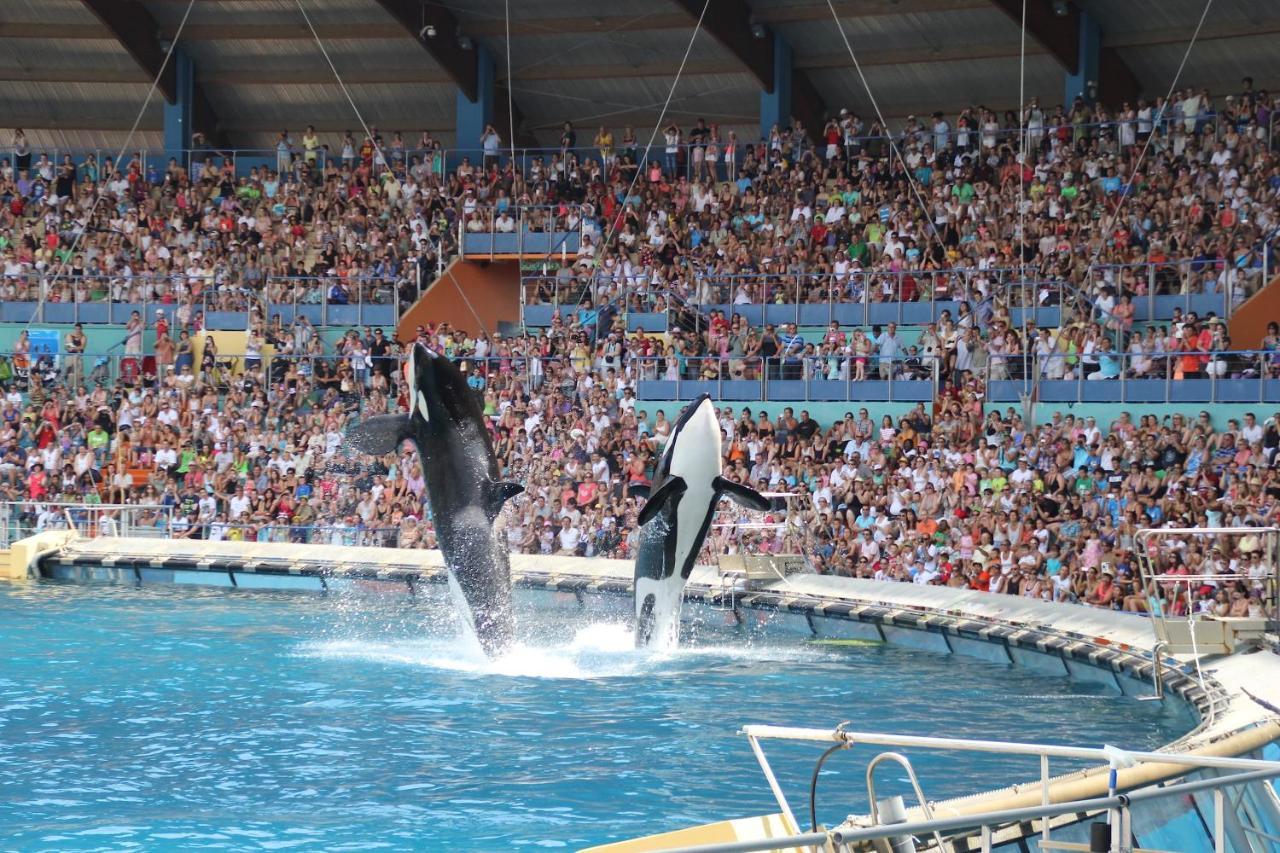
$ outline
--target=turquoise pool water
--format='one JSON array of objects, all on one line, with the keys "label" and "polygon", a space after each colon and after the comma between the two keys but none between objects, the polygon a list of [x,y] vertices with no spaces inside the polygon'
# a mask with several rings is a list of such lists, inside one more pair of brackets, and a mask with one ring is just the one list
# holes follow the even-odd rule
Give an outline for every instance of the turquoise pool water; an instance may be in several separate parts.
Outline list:
[{"label": "turquoise pool water", "polygon": [[[733,733],[744,723],[826,726],[850,719],[854,728],[1153,748],[1191,726],[1190,713],[1172,704],[1135,702],[1102,687],[969,660],[889,647],[822,648],[788,633],[753,641],[735,628],[707,627],[675,654],[637,654],[621,621],[577,611],[570,596],[521,597],[521,647],[504,661],[488,662],[457,639],[443,599],[363,592],[329,596],[166,587],[94,586],[45,582],[0,587],[0,849],[122,849],[499,850],[536,847],[567,848],[776,809],[745,741]],[[1038,774],[1025,759],[912,753],[926,792],[935,799]],[[866,809],[863,769],[872,752],[834,755],[819,787],[819,817],[829,822]],[[766,750],[797,811],[803,809],[817,745],[773,744]],[[900,784],[899,771],[885,771],[883,787]]]}]

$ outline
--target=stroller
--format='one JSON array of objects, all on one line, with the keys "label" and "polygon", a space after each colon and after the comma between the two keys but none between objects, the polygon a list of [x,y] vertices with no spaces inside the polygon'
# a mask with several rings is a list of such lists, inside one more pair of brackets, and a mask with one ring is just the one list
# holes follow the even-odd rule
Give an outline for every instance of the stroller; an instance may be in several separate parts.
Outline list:
[{"label": "stroller", "polygon": [[89,384],[105,388],[110,382],[110,378],[109,359],[105,356],[101,356],[96,358],[89,376]]}]

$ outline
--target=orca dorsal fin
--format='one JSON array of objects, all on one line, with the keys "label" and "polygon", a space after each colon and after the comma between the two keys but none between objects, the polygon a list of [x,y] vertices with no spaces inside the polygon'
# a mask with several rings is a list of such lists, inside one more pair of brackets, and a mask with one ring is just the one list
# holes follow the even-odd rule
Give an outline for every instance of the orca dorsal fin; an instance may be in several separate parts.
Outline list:
[{"label": "orca dorsal fin", "polygon": [[655,517],[669,500],[678,499],[687,489],[687,483],[680,477],[670,477],[655,491],[651,492],[647,502],[641,510],[638,517],[637,524],[642,527]]},{"label": "orca dorsal fin", "polygon": [[713,482],[713,486],[717,494],[729,497],[733,501],[743,507],[759,511],[764,511],[770,509],[770,501],[754,489],[748,486],[730,481],[718,475]]},{"label": "orca dorsal fin", "polygon": [[514,482],[505,481],[501,482],[491,480],[486,483],[485,490],[485,507],[487,515],[491,520],[497,517],[506,501],[524,492],[524,486]]},{"label": "orca dorsal fin", "polygon": [[376,416],[363,420],[348,431],[345,437],[355,451],[360,454],[380,456],[397,450],[403,440],[410,437],[410,415],[392,414]]}]

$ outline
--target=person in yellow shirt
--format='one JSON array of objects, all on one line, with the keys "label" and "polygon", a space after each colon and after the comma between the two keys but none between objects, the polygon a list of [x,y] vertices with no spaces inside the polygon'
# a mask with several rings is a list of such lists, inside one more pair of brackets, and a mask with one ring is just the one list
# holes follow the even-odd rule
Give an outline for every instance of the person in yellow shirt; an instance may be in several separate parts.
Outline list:
[{"label": "person in yellow shirt", "polygon": [[302,137],[302,142],[305,160],[309,166],[315,166],[317,162],[319,150],[321,147],[320,141],[316,133],[314,126],[308,125]]},{"label": "person in yellow shirt", "polygon": [[604,126],[601,126],[594,139],[594,144],[599,151],[604,169],[608,169],[611,163],[613,154],[614,138],[610,130]]}]

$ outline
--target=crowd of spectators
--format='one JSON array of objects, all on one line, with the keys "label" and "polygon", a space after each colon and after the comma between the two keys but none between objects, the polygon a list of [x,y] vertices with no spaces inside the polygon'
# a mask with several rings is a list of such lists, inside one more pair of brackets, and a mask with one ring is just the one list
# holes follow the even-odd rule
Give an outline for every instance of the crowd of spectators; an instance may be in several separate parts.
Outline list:
[{"label": "crowd of spectators", "polygon": [[[984,380],[1021,375],[1032,352],[1045,376],[1210,375],[1227,343],[1216,317],[1180,313],[1163,326],[1135,332],[1131,304],[1154,281],[1115,264],[1186,262],[1175,287],[1214,292],[1251,277],[1276,220],[1280,170],[1270,136],[1272,100],[1251,90],[1221,102],[1190,90],[1169,104],[1045,111],[1033,102],[1023,120],[979,110],[908,124],[891,139],[844,110],[814,145],[800,128],[780,129],[754,144],[699,122],[688,132],[672,125],[644,164],[635,132],[600,130],[586,150],[568,125],[559,151],[515,169],[486,129],[484,156],[452,165],[434,140],[345,140],[335,155],[308,129],[300,145],[283,134],[275,166],[241,176],[217,155],[168,164],[35,161],[23,139],[0,167],[0,299],[151,301],[171,305],[153,350],[141,351],[146,317],[133,318],[118,372],[88,370],[82,331],[57,366],[17,351],[0,365],[0,495],[13,527],[61,523],[55,502],[160,505],[172,536],[432,547],[435,541],[421,468],[411,449],[376,460],[347,458],[342,435],[360,417],[409,407],[396,363],[403,349],[384,329],[353,330],[332,346],[305,320],[290,326],[256,311],[242,351],[221,355],[200,324],[200,308],[316,298],[308,275],[376,299],[367,287],[402,286],[455,251],[455,233],[518,217],[538,229],[580,228],[579,256],[529,293],[565,306],[548,329],[512,336],[420,327],[416,340],[461,361],[490,418],[503,473],[528,485],[499,523],[513,552],[634,556],[637,515],[676,414],[637,401],[638,380],[674,376],[868,379],[941,376],[936,401],[898,419],[859,405],[829,424],[789,409],[773,418],[751,408],[722,410],[727,477],[788,495],[755,528],[729,503],[720,510],[706,553],[804,553],[818,572],[956,586],[1135,610],[1152,606],[1134,578],[1138,527],[1277,523],[1277,421],[1258,411],[1240,421],[1121,413],[1108,423],[1056,413],[983,412]],[[819,339],[699,306],[787,301],[794,292],[803,300],[956,299],[958,311],[906,338],[895,328],[830,327]],[[1174,585],[1149,589],[1165,608],[1246,609],[1261,587],[1261,546],[1247,538],[1194,543],[1159,557],[1174,574],[1226,568],[1242,577],[1238,587],[1198,586],[1189,604]],[[1012,320],[1017,301],[1054,305],[1065,291],[1074,286],[1090,303],[1076,321],[1051,330]],[[665,335],[625,332],[624,311],[691,305],[699,321]],[[1036,287],[1009,286],[1025,269]],[[1103,264],[1095,281],[1082,276],[1093,260]]]},{"label": "crowd of spectators", "polygon": [[3,266],[0,299],[62,303],[102,300],[186,306],[188,311],[241,310],[254,303],[388,302],[397,288],[404,304],[411,304],[420,286],[455,249],[456,230],[451,224],[462,195],[455,178],[446,178],[417,159],[397,172],[377,167],[369,140],[351,156],[320,161],[312,149],[280,162],[287,168],[256,167],[240,175],[233,157],[205,151],[164,161],[138,152],[118,162],[91,154],[76,162],[68,153],[56,165],[44,154],[35,157],[18,130],[11,157],[0,158],[0,250]]},{"label": "crowd of spectators", "polygon": [[[857,405],[829,424],[789,407],[773,417],[751,408],[721,408],[726,476],[771,493],[786,493],[763,518],[723,503],[703,558],[729,553],[804,553],[818,572],[953,586],[1133,610],[1152,606],[1136,583],[1134,531],[1145,526],[1265,526],[1280,522],[1279,425],[1263,411],[1239,419],[1119,412],[1109,423],[1047,410],[1031,425],[1015,410],[984,412],[980,383],[971,379],[897,419]],[[434,547],[435,540],[422,471],[411,446],[380,459],[349,458],[343,432],[361,417],[409,407],[398,361],[402,348],[380,329],[352,330],[333,348],[321,346],[313,329],[272,324],[261,332],[293,355],[246,360],[228,370],[215,358],[138,373],[134,382],[80,384],[71,363],[13,378],[0,409],[0,492],[12,529],[62,523],[59,502],[158,505],[165,511],[139,510],[132,524],[171,521],[170,536]],[[677,414],[637,402],[635,363],[593,353],[579,333],[503,338],[442,327],[419,329],[417,341],[461,362],[489,417],[503,475],[527,485],[498,523],[513,552],[632,557],[637,544],[636,518]],[[1211,583],[1184,601],[1185,587],[1164,588],[1167,609],[1214,608],[1219,594],[1253,608],[1267,568],[1257,539],[1226,537],[1162,554],[1171,573],[1239,572],[1240,590]]]},{"label": "crowd of spectators", "polygon": [[19,130],[0,166],[0,296],[7,299],[151,301],[242,309],[247,293],[266,301],[330,301],[333,279],[347,286],[332,299],[386,299],[385,283],[414,288],[457,251],[459,224],[470,230],[581,230],[583,237],[573,265],[529,290],[529,299],[653,306],[658,299],[705,304],[953,299],[978,303],[1000,291],[1028,301],[1139,298],[1150,292],[1228,292],[1237,301],[1259,283],[1268,238],[1274,236],[1280,187],[1274,98],[1245,78],[1240,93],[1215,98],[1201,88],[1112,110],[1082,101],[1050,109],[1032,101],[1021,116],[974,107],[948,118],[939,112],[888,128],[843,109],[814,138],[798,123],[752,141],[704,122],[665,128],[646,158],[644,134],[601,127],[588,147],[567,122],[558,148],[506,158],[502,140],[492,127],[451,154],[425,131],[412,145],[399,132],[323,141],[313,128],[280,134],[274,160],[242,173],[232,156],[200,149],[168,161],[139,152],[124,158],[40,154]]},{"label": "crowd of spectators", "polygon": [[913,117],[891,136],[846,110],[829,122],[817,146],[799,128],[775,129],[768,140],[746,144],[700,122],[687,132],[668,127],[664,155],[629,145],[601,150],[599,157],[557,156],[508,182],[494,174],[468,229],[511,230],[521,205],[558,207],[558,229],[582,231],[582,244],[571,264],[529,285],[525,298],[533,303],[573,305],[589,297],[596,304],[620,300],[633,310],[664,310],[662,303],[731,304],[961,300],[977,304],[995,295],[1029,304],[1132,300],[1156,293],[1224,293],[1237,303],[1261,283],[1264,254],[1279,222],[1280,171],[1273,132],[1275,101],[1246,78],[1241,94],[1216,101],[1204,90],[1187,89],[1169,102],[1138,102],[1114,112],[1082,103],[1050,112],[1033,101],[1022,118],[976,108],[948,121],[940,112],[923,122]]}]

